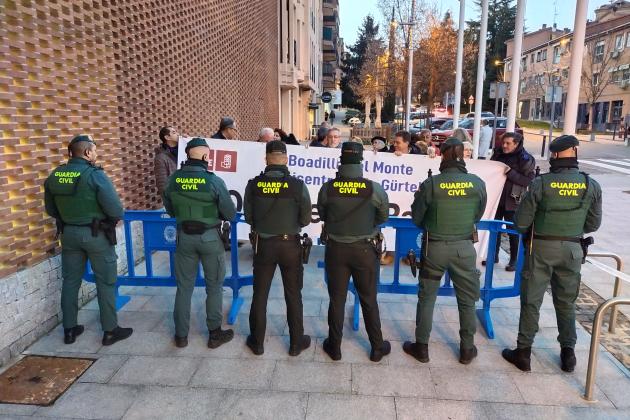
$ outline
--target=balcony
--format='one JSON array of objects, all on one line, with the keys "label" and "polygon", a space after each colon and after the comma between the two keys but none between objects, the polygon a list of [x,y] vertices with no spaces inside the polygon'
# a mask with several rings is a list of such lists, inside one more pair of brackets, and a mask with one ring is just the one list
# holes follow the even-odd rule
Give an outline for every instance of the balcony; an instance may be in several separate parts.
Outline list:
[{"label": "balcony", "polygon": [[324,28],[329,28],[337,30],[339,27],[339,17],[337,13],[336,12],[330,15],[328,15],[324,14],[323,19],[323,24]]},{"label": "balcony", "polygon": [[323,5],[324,9],[329,9],[338,10],[339,5],[339,1],[337,0],[323,0]]},{"label": "balcony", "polygon": [[283,89],[297,89],[298,85],[298,78],[297,71],[292,64],[281,63],[283,64],[279,64],[279,86]]}]

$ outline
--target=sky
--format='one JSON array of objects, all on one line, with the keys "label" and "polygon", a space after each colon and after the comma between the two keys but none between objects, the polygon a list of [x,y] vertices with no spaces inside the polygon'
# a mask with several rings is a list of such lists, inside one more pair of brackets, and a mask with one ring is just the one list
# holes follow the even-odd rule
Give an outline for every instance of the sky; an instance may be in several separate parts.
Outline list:
[{"label": "sky", "polygon": [[[553,23],[553,3],[557,1],[556,22],[558,28],[573,28],[574,24],[576,0],[528,0],[525,17],[525,25],[528,32],[540,29],[545,22],[550,27]],[[377,6],[378,0],[339,0],[340,34],[344,41],[345,45],[351,45],[356,41],[358,28],[365,17],[370,14],[380,23],[382,18]],[[452,10],[453,18],[456,24],[459,20],[459,0],[434,0],[441,5],[443,14],[448,9]],[[478,19],[481,14],[472,0],[466,0],[466,20]],[[594,19],[594,10],[604,4],[610,3],[606,0],[590,0],[588,8],[588,19]]]}]

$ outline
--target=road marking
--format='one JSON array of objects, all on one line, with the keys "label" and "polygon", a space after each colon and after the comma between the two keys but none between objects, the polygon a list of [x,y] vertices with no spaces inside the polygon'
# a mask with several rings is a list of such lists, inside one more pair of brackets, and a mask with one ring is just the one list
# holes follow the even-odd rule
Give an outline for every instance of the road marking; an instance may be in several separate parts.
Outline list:
[{"label": "road marking", "polygon": [[630,169],[627,169],[614,166],[598,162],[585,160],[583,160],[579,163],[584,164],[600,167],[618,172],[624,173],[626,174],[630,174]]},{"label": "road marking", "polygon": [[630,166],[630,160],[626,161],[618,160],[600,159],[597,159],[603,162],[613,163],[618,165],[629,166]]}]

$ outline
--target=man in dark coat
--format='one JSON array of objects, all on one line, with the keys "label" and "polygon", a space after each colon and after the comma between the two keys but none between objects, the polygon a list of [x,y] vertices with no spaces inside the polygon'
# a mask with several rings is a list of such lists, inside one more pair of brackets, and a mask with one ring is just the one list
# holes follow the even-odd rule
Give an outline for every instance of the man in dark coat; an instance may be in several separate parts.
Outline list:
[{"label": "man in dark coat", "polygon": [[223,117],[220,122],[219,131],[210,138],[217,139],[236,139],[236,131],[235,124],[233,119],[228,117]]},{"label": "man in dark coat", "polygon": [[[530,183],[535,178],[535,158],[524,149],[522,135],[514,132],[506,132],[502,138],[502,146],[493,148],[493,154],[490,160],[501,162],[508,166],[505,169],[506,179],[497,210],[495,216],[495,220],[513,221],[514,214],[522,197],[525,193]],[[514,234],[509,234],[510,248],[510,259],[505,271],[515,271],[519,245],[519,236]],[[495,258],[495,263],[499,262],[500,236],[500,232],[497,240],[497,244]],[[481,264],[486,265],[486,260]]]}]

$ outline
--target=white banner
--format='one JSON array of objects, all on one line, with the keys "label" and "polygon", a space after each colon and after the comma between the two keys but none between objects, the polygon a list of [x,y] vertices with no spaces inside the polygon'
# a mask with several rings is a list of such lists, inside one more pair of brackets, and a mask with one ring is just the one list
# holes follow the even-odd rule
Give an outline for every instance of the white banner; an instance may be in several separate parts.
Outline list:
[{"label": "white banner", "polygon": [[[364,151],[363,176],[380,183],[388,194],[390,205],[390,216],[411,217],[411,205],[419,184],[427,178],[429,169],[434,175],[439,173],[440,157],[431,159],[427,156],[419,155],[405,155],[398,157],[391,153],[380,153],[376,155],[371,151]],[[214,139],[206,139],[211,150],[209,169],[224,180],[239,211],[243,211],[243,197],[248,180],[260,174],[265,169],[265,143]],[[302,231],[317,239],[321,231],[321,224],[317,214],[316,203],[320,188],[327,180],[335,178],[341,150],[317,147],[307,148],[300,146],[288,145],[289,169],[292,175],[304,180],[310,194],[313,207],[312,223]],[[502,163],[486,160],[471,160],[465,160],[468,171],[477,175],[486,183],[488,202],[483,219],[493,219],[504,184],[504,167]],[[388,249],[393,250],[395,240],[394,229],[388,228],[382,230],[386,238]],[[485,231],[480,231],[480,240],[476,246],[479,257],[484,257],[479,251],[487,249],[487,236]],[[185,147],[190,138],[180,138],[178,162],[182,162],[186,160]],[[248,239],[249,229],[239,229],[239,239]]]}]

